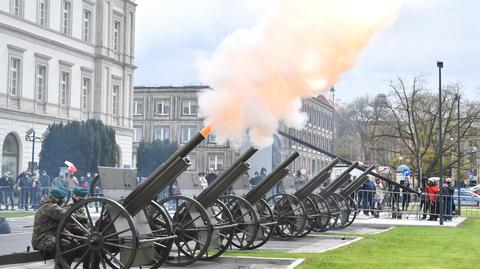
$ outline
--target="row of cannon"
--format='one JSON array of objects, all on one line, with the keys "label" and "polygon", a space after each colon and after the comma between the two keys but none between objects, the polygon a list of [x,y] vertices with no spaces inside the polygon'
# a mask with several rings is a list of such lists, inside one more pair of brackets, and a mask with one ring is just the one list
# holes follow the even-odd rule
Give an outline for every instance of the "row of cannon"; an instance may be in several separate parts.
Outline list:
[{"label": "row of cannon", "polygon": [[[335,159],[300,188],[294,189],[288,166],[300,155],[295,151],[252,189],[248,189],[243,176],[249,169],[248,159],[256,153],[256,148],[249,148],[228,168],[204,189],[189,180],[180,180],[179,176],[189,167],[188,154],[207,137],[208,131],[202,130],[152,173],[144,182],[137,186],[135,170],[99,167],[99,177],[92,182],[91,197],[78,203],[68,211],[57,229],[56,259],[67,265],[66,256],[74,252],[79,253],[76,266],[86,262],[93,268],[129,268],[135,266],[146,266],[157,269],[163,263],[184,267],[198,260],[213,260],[229,249],[253,250],[260,247],[273,237],[283,240],[290,240],[308,235],[311,231],[320,232],[347,227],[354,221],[358,211],[357,206],[351,196],[367,179],[374,167],[362,167],[363,173],[354,180],[350,180],[350,171],[360,167],[358,162],[353,163],[334,180],[330,180],[331,170],[341,160]],[[173,184],[178,177],[177,184],[181,187],[183,195],[171,195],[160,201],[154,200],[162,190]],[[97,183],[102,185],[103,197],[95,197],[94,187]],[[62,244],[62,240],[74,240],[75,244],[71,245]],[[282,191],[268,196],[274,187]],[[82,232],[72,232],[72,225],[76,227]],[[92,208],[97,208],[99,213],[90,212]],[[82,211],[85,217],[80,220],[79,215]]]}]

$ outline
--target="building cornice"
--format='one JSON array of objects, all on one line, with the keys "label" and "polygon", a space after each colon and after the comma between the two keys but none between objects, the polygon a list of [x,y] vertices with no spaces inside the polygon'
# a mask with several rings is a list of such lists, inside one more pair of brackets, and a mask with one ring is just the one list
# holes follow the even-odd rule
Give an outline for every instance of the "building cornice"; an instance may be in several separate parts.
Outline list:
[{"label": "building cornice", "polygon": [[27,50],[24,48],[22,48],[14,45],[8,44],[7,47],[9,50],[13,50],[19,52],[19,53],[23,53]]},{"label": "building cornice", "polygon": [[43,59],[48,61],[48,60],[52,59],[52,57],[36,52],[34,54],[35,57]]}]

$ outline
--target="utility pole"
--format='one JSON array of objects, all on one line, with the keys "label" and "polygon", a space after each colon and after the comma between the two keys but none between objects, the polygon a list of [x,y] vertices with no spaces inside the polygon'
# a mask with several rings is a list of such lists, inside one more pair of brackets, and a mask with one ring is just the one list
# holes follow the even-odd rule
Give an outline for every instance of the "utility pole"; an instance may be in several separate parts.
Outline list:
[{"label": "utility pole", "polygon": [[443,67],[443,62],[437,60],[437,65],[439,73],[439,91],[438,98],[439,96],[438,102],[439,124],[439,144],[438,146],[439,160],[439,211],[440,209],[439,216],[440,220],[439,221],[440,225],[443,225],[443,211],[444,207],[443,202],[443,181],[444,183],[443,176],[443,144],[442,131],[443,133],[442,126],[442,99],[441,76],[441,71]]}]

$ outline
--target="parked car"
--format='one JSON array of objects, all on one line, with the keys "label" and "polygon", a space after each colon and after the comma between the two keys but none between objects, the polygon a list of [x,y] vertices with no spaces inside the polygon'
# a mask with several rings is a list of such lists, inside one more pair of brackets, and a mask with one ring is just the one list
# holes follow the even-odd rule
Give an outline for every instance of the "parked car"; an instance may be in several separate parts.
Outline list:
[{"label": "parked car", "polygon": [[[477,194],[470,190],[462,189],[460,193],[460,200],[461,206],[477,206],[477,208],[480,204],[480,195]],[[455,189],[453,197],[454,202],[456,206],[458,202],[458,191],[459,190]]]}]

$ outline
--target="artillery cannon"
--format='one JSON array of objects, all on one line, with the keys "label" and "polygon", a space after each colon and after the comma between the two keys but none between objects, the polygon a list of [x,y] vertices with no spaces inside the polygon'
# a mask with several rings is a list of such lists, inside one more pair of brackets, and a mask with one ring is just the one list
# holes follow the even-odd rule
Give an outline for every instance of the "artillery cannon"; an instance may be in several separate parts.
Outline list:
[{"label": "artillery cannon", "polygon": [[[189,197],[182,195],[174,195],[166,198],[159,202],[161,206],[166,207],[172,204],[175,211],[183,210],[184,214],[181,218],[173,218],[173,227],[184,227],[183,217],[189,219],[189,223],[194,222],[201,221],[201,216],[190,206],[182,206],[183,201],[190,201],[191,204],[195,203],[206,209],[206,216],[213,225],[211,231],[207,231],[194,229],[200,236],[199,238],[193,238],[189,233],[190,229],[179,228],[177,235],[180,237],[186,237],[196,242],[200,247],[205,249],[205,255],[204,259],[213,259],[219,256],[229,248],[230,244],[248,244],[249,237],[256,237],[256,229],[252,231],[248,230],[246,224],[258,223],[258,217],[253,207],[241,197],[232,197],[224,202],[219,197],[243,174],[249,169],[249,165],[245,162],[258,150],[250,148],[225,171],[195,197]],[[179,186],[188,192],[193,193],[192,188],[196,187],[189,182],[183,182],[179,180]],[[190,248],[183,254],[187,256],[192,256],[196,253],[194,248]],[[183,265],[188,264],[187,261],[183,262],[174,260],[172,261],[165,261],[170,264]],[[235,210],[233,215],[231,209],[233,207],[239,207],[239,211]],[[207,238],[207,233],[211,233],[211,237]],[[201,256],[195,255],[196,259]],[[241,211],[241,215],[236,214]]]},{"label": "artillery cannon", "polygon": [[[143,183],[137,186],[135,170],[99,167],[99,177],[95,180],[101,182],[104,197],[96,197],[85,199],[71,207],[60,222],[56,236],[56,258],[64,267],[68,268],[67,256],[77,252],[83,253],[75,267],[76,269],[80,263],[87,263],[94,268],[109,266],[113,268],[129,268],[133,266],[151,265],[153,269],[159,267],[163,261],[169,260],[169,256],[176,253],[179,264],[191,263],[206,252],[204,245],[208,246],[212,237],[213,225],[203,206],[194,200],[185,200],[175,213],[173,219],[177,225],[172,226],[172,219],[167,211],[152,200],[159,192],[172,183],[178,175],[188,168],[190,162],[186,156],[210,134],[210,128],[206,127],[155,170]],[[90,214],[89,207],[98,203],[101,209],[98,217]],[[198,221],[187,218],[194,212],[199,216]],[[70,231],[72,225],[81,230],[81,234]],[[86,220],[82,221],[78,216],[82,211],[86,216]],[[63,243],[75,241],[73,247]],[[172,252],[173,243],[177,248],[176,252]],[[203,245],[195,241],[203,240]],[[185,214],[187,207],[189,214]],[[193,246],[190,245],[193,240]]]}]

